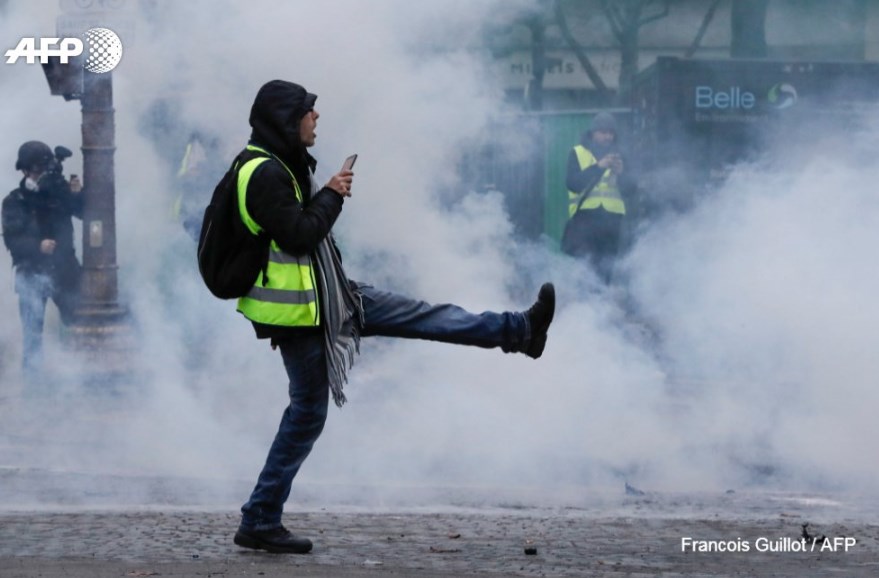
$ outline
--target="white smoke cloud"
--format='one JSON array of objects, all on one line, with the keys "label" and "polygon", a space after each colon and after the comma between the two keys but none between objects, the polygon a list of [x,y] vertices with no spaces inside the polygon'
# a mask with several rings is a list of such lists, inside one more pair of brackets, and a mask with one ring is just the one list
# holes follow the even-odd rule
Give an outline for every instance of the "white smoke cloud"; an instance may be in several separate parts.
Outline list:
[{"label": "white smoke cloud", "polygon": [[666,354],[672,357],[686,407],[680,426],[698,433],[703,450],[713,446],[753,466],[770,466],[800,482],[816,482],[871,489],[877,465],[863,458],[866,440],[876,439],[877,427],[866,411],[878,399],[873,383],[878,367],[865,346],[876,338],[879,309],[871,297],[879,281],[870,256],[875,239],[879,209],[873,189],[876,169],[863,161],[876,144],[876,115],[865,117],[865,131],[848,133],[843,140],[834,125],[818,122],[807,129],[813,140],[782,143],[771,166],[738,166],[721,191],[690,214],[659,225],[639,244],[630,261],[635,295],[663,331]]},{"label": "white smoke cloud", "polygon": [[[878,394],[870,387],[874,366],[868,348],[875,331],[875,276],[867,253],[876,240],[876,201],[869,188],[875,170],[827,147],[798,152],[799,166],[736,168],[725,187],[691,213],[652,226],[626,263],[630,295],[601,289],[585,266],[515,239],[500,195],[465,195],[451,208],[440,202],[440,190],[459,187],[454,168],[463,143],[479,137],[503,106],[479,52],[471,49],[485,21],[528,2],[337,2],[311,3],[227,2],[159,2],[130,7],[137,31],[114,75],[120,299],[131,309],[139,336],[129,383],[112,398],[69,385],[63,406],[33,408],[20,399],[18,323],[7,252],[0,256],[0,309],[6,320],[0,331],[2,394],[16,425],[31,433],[46,427],[68,440],[60,447],[49,434],[9,437],[0,459],[14,465],[87,471],[195,477],[238,489],[254,482],[286,402],[286,379],[279,355],[254,337],[248,323],[228,304],[211,298],[196,275],[193,244],[167,214],[175,196],[173,171],[143,125],[157,100],[175,98],[184,122],[222,136],[226,165],[249,136],[248,109],[259,85],[274,78],[292,79],[318,94],[318,180],[324,182],[350,153],[359,153],[354,190],[336,227],[350,276],[432,301],[452,301],[473,310],[525,309],[543,278],[555,280],[560,303],[545,356],[538,362],[494,351],[411,341],[368,339],[346,386],[350,401],[341,412],[332,409],[325,433],[300,474],[301,486],[477,486],[524,488],[533,499],[547,499],[546,487],[591,488],[630,482],[654,489],[724,488],[763,479],[809,486],[866,487],[877,472],[866,446],[878,433],[868,413]],[[10,190],[18,180],[11,166],[19,143],[32,137],[69,146],[79,142],[80,106],[49,95],[38,67],[6,66],[0,81],[6,100],[0,158],[10,159],[5,174]],[[43,5],[14,3],[0,23],[4,45],[26,33],[48,35],[54,26]],[[874,130],[849,143],[861,160],[875,143]],[[54,358],[77,363],[55,342]],[[230,490],[221,498],[233,502],[247,498]],[[339,489],[311,493],[318,502]],[[448,38],[458,39],[464,50],[450,50]],[[82,163],[78,154],[67,163],[69,172]],[[347,499],[370,501],[352,488]]]}]

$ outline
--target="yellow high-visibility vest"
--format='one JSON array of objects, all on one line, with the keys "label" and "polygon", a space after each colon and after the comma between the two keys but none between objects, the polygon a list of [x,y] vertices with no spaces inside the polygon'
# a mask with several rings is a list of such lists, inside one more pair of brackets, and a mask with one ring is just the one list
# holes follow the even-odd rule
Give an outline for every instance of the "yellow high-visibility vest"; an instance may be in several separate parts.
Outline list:
[{"label": "yellow high-visibility vest", "polygon": [[[238,300],[237,310],[253,321],[264,324],[283,326],[316,326],[320,324],[318,298],[313,263],[310,255],[294,256],[284,252],[273,239],[269,248],[269,261],[265,272],[261,272],[248,294]],[[258,157],[243,164],[239,170],[237,186],[239,213],[244,224],[253,235],[259,234],[263,229],[252,219],[246,207],[247,186],[256,168],[264,162],[269,161],[269,157]],[[303,200],[300,188],[292,172],[279,158],[275,157],[290,174],[297,199],[301,204]],[[247,150],[269,153],[258,147],[248,145]],[[264,276],[267,282],[263,286]]]},{"label": "yellow high-visibility vest", "polygon": [[[593,210],[601,208],[609,212],[622,215],[626,215],[626,207],[619,190],[616,177],[610,169],[605,169],[601,179],[585,197],[578,192],[568,190],[569,206],[569,218],[573,217],[579,210]],[[592,153],[582,145],[576,145],[574,148],[581,171],[597,163],[597,161]],[[581,199],[578,207],[578,199]]]},{"label": "yellow high-visibility vest", "polygon": [[[177,178],[179,179],[185,176],[189,169],[190,162],[190,158],[192,154],[192,142],[188,142],[180,166],[176,174]],[[170,215],[172,220],[179,221],[181,217],[182,206],[183,202],[183,193],[181,192],[174,201],[170,210]]]}]

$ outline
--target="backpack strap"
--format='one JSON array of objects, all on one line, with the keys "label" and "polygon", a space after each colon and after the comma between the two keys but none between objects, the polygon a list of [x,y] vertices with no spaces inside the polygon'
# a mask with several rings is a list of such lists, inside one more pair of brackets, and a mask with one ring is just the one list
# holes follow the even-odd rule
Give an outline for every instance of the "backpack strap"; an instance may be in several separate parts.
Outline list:
[{"label": "backpack strap", "polygon": [[263,153],[278,162],[289,174],[293,183],[297,197],[301,202],[303,198],[298,182],[294,174],[288,166],[278,157],[273,153],[256,145],[248,144],[245,151],[258,152]]},{"label": "backpack strap", "polygon": [[232,177],[233,179],[235,190],[234,198],[241,224],[248,234],[252,234],[263,241],[266,247],[265,259],[261,267],[263,284],[264,286],[268,281],[268,265],[271,240],[266,232],[261,229],[251,218],[244,205],[245,198],[239,195],[238,187],[239,171],[249,162],[261,158],[270,159],[270,156],[266,156],[267,151],[259,148],[248,145],[245,150],[242,150],[235,158],[229,170],[233,173]]}]

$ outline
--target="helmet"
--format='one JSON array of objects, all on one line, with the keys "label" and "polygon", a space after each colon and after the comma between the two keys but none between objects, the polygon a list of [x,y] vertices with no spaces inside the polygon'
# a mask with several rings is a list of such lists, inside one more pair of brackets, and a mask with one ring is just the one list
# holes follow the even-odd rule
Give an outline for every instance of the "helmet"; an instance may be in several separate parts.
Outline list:
[{"label": "helmet", "polygon": [[590,132],[599,131],[604,131],[616,133],[617,131],[617,127],[615,119],[609,112],[599,112],[592,120],[590,127]]},{"label": "helmet", "polygon": [[54,157],[53,153],[49,146],[40,141],[28,141],[21,145],[18,152],[18,157],[15,166],[15,170],[27,170],[36,165],[48,165]]}]

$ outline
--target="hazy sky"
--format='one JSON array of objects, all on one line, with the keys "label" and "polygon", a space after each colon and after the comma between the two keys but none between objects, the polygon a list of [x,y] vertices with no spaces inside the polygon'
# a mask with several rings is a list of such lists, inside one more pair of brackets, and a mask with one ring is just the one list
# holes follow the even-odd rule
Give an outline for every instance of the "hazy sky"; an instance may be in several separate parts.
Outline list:
[{"label": "hazy sky", "polygon": [[[879,201],[874,193],[877,118],[866,118],[863,133],[835,135],[829,126],[788,152],[785,164],[736,167],[725,187],[690,213],[657,223],[645,231],[626,263],[629,291],[603,291],[583,265],[513,237],[511,224],[498,195],[464,194],[454,207],[441,206],[438,192],[458,186],[453,170],[463,142],[482,135],[492,114],[502,111],[501,94],[475,52],[419,50],[419,39],[453,34],[465,42],[507,2],[275,2],[218,2],[157,2],[151,12],[133,9],[120,17],[135,34],[114,76],[119,274],[122,297],[141,327],[142,341],[132,360],[137,386],[119,411],[95,414],[95,402],[69,384],[55,400],[36,408],[20,402],[18,317],[8,253],[0,254],[0,375],[3,403],[40,451],[0,450],[0,465],[47,467],[73,471],[195,476],[216,480],[255,480],[286,402],[286,379],[279,355],[259,341],[231,302],[218,302],[203,288],[194,268],[194,247],[167,214],[174,197],[171,170],[145,132],[144,118],[158,99],[177,98],[186,123],[221,135],[229,162],[249,134],[246,115],[258,87],[274,77],[299,82],[318,95],[318,179],[324,183],[349,153],[358,152],[354,191],[336,227],[350,276],[432,301],[452,301],[475,311],[527,308],[544,278],[557,284],[559,307],[543,359],[426,342],[366,340],[346,388],[350,404],[332,411],[323,437],[299,476],[304,483],[522,487],[538,501],[548,487],[621,488],[624,480],[652,490],[725,489],[764,479],[787,489],[873,489],[879,466],[871,451],[879,429],[872,413],[879,399],[875,381],[879,360],[869,352],[879,326],[879,278],[870,255],[879,236]],[[19,63],[0,73],[4,135],[0,150],[7,189],[15,187],[14,157],[19,143],[34,138],[76,149],[67,171],[81,173],[79,104],[50,96],[40,68]],[[0,23],[0,45],[12,47],[22,35],[52,35],[58,2],[12,2]],[[50,351],[61,364],[76,363],[51,344],[58,320],[49,317]],[[59,436],[41,433],[47,411]],[[625,312],[636,302],[640,318]]]}]

